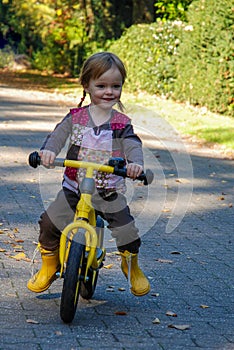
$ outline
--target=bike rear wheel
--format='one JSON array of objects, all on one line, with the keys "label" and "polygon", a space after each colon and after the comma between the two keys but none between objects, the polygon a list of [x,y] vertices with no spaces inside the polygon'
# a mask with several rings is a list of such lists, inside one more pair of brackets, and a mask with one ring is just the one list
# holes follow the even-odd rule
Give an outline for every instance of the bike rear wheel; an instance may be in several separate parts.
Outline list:
[{"label": "bike rear wheel", "polygon": [[85,246],[72,240],[70,249],[66,268],[64,276],[64,280],[61,298],[60,311],[60,315],[62,320],[66,323],[71,323],[75,315],[76,310],[79,297],[81,281],[82,266],[85,256]]}]

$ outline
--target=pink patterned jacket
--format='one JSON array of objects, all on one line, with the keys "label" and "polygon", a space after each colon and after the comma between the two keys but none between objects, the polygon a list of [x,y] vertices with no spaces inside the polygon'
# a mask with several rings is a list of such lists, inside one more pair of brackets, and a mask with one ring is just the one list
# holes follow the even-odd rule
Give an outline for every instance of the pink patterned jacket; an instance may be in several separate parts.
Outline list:
[{"label": "pink patterned jacket", "polygon": [[[126,162],[134,162],[143,166],[143,159],[142,144],[140,139],[134,132],[130,118],[124,114],[113,109],[110,119],[104,124],[100,126],[95,125],[89,112],[88,106],[71,109],[69,114],[57,125],[52,133],[48,135],[41,149],[46,149],[52,151],[57,155],[61,150],[69,137],[69,145],[66,158],[71,159],[97,162],[101,164],[107,164],[110,157],[120,157],[124,158]],[[125,187],[125,182],[121,177],[111,174],[95,172],[95,180],[97,189],[119,190],[124,191]],[[66,167],[64,174],[63,186],[76,191],[85,173],[85,169],[77,169]]]}]

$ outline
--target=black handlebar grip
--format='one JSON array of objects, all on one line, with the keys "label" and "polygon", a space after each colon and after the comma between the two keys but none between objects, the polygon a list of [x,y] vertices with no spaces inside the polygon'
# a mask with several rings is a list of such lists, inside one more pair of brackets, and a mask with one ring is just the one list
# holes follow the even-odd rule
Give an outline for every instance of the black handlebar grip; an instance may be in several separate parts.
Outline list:
[{"label": "black handlebar grip", "polygon": [[[153,172],[149,169],[147,169],[145,173],[143,171],[141,175],[136,178],[136,180],[143,181],[143,184],[147,186],[148,185],[149,185],[153,182],[154,176]],[[115,166],[114,173],[114,174],[122,177],[125,178],[127,177],[127,171],[126,167],[120,169],[116,167]]]},{"label": "black handlebar grip", "polygon": [[145,185],[149,185],[153,182],[154,176],[153,172],[149,169],[147,169],[145,173],[144,184]]},{"label": "black handlebar grip", "polygon": [[29,164],[30,166],[34,168],[37,168],[38,165],[40,165],[41,160],[39,155],[37,151],[32,152],[29,156],[29,160],[28,158]]}]

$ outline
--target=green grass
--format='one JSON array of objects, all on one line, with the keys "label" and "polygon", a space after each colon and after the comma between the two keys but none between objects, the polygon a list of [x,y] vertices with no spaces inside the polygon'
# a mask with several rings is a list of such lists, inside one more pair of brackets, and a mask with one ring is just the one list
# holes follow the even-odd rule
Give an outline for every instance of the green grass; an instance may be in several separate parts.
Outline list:
[{"label": "green grass", "polygon": [[215,143],[220,145],[227,149],[234,150],[234,118],[223,115],[213,113],[208,111],[206,108],[194,107],[188,104],[177,103],[171,100],[166,100],[150,95],[143,93],[137,95],[127,94],[123,100],[123,102],[129,102],[141,105],[154,111],[166,120],[181,134],[194,136],[201,141],[210,144]]},{"label": "green grass", "polygon": [[[227,149],[234,150],[234,119],[230,117],[212,113],[203,108],[198,108],[185,104],[177,103],[173,101],[164,99],[144,93],[133,94],[124,89],[122,99],[123,104],[140,105],[152,110],[164,118],[181,134],[186,136],[190,135],[197,138],[201,142],[210,144],[215,143]],[[82,91],[78,84],[77,79],[73,79],[63,76],[55,76],[43,74],[36,71],[14,72],[1,70],[0,73],[0,84],[15,87],[51,92],[55,91],[77,99],[81,96]]]}]

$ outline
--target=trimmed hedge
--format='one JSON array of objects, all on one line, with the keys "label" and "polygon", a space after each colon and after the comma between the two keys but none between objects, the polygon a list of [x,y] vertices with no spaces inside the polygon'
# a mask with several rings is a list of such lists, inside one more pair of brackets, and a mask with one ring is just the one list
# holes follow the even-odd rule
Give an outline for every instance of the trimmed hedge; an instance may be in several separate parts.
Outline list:
[{"label": "trimmed hedge", "polygon": [[163,95],[167,97],[171,96],[173,89],[176,74],[175,63],[175,57],[180,40],[178,39],[181,35],[181,26],[182,22],[178,21],[172,22],[160,22],[149,24],[151,25],[145,24],[134,25],[125,31],[121,38],[113,43],[109,49],[111,51],[119,55],[126,65],[128,70],[127,86],[131,91],[144,90],[150,93]]},{"label": "trimmed hedge", "polygon": [[211,111],[234,116],[234,28],[234,22],[233,1],[227,0],[220,1],[206,0],[194,0],[188,10],[188,22],[184,24],[180,21],[168,22],[158,22],[150,24],[144,24],[134,25],[125,31],[121,38],[113,43],[109,49],[119,55],[126,64],[128,71],[127,87],[133,91],[144,90],[152,94],[169,97],[182,102],[187,101],[194,105],[206,106]]},{"label": "trimmed hedge", "polygon": [[174,88],[174,97],[181,101],[188,101],[192,104],[206,106],[210,111],[234,115],[234,31],[234,20],[233,1],[227,0],[218,1],[208,0],[199,0],[192,3],[188,12],[188,18],[191,31],[183,31],[182,42],[178,51],[178,57],[176,67],[177,73],[176,82]]}]

